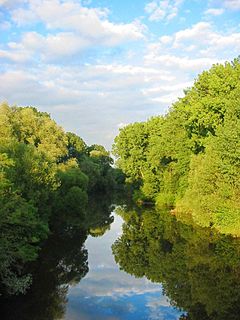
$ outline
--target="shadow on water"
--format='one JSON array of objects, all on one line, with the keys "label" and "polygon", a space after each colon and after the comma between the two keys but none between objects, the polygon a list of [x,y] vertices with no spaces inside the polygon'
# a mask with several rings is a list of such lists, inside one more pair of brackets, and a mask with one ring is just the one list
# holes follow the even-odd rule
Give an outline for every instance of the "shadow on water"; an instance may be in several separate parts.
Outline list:
[{"label": "shadow on water", "polygon": [[[145,277],[155,283],[161,283],[165,293],[171,301],[172,305],[182,311],[181,320],[235,320],[239,319],[240,307],[240,240],[229,236],[222,235],[209,228],[203,228],[185,224],[178,221],[167,212],[158,212],[151,209],[133,209],[126,206],[121,206],[114,210],[124,221],[122,234],[112,246],[113,255],[122,270],[138,278]],[[111,213],[114,208],[111,204],[116,202],[112,199],[95,198],[90,199],[85,221],[62,213],[52,222],[50,236],[45,242],[40,252],[37,260],[24,266],[26,274],[32,274],[32,284],[25,294],[11,295],[2,295],[0,302],[1,311],[0,318],[4,320],[55,320],[64,318],[67,300],[68,287],[78,283],[88,274],[88,253],[84,245],[88,235],[95,237],[101,237],[110,227],[113,220]]]},{"label": "shadow on water", "polygon": [[69,285],[77,284],[88,273],[88,253],[84,246],[88,234],[97,233],[103,234],[105,230],[109,229],[113,220],[110,216],[113,208],[111,204],[113,199],[102,198],[100,199],[96,198],[90,199],[88,208],[86,214],[87,219],[83,220],[75,216],[70,216],[66,213],[59,213],[52,219],[50,235],[42,247],[37,261],[31,263],[25,266],[24,274],[31,274],[32,284],[25,294],[12,295],[6,294],[2,294],[0,301],[0,319],[7,320],[48,320],[61,319],[64,315],[67,301],[66,297]]}]

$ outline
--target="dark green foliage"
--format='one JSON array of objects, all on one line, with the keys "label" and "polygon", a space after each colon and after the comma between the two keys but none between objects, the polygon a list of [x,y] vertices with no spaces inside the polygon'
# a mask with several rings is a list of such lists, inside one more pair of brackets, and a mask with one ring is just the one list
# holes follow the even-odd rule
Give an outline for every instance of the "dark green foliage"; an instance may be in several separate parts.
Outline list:
[{"label": "dark green foliage", "polygon": [[67,158],[77,158],[77,159],[81,158],[82,155],[86,153],[87,146],[83,140],[80,137],[73,133],[69,132],[66,133],[67,140],[67,144],[68,154]]},{"label": "dark green foliage", "polygon": [[57,176],[58,176],[61,182],[61,185],[59,190],[62,196],[63,195],[71,188],[71,187],[76,186],[84,190],[87,190],[88,184],[88,177],[77,167],[73,167],[71,168],[65,170],[67,171],[60,171]]},{"label": "dark green foliage", "polygon": [[90,193],[97,192],[102,192],[102,193],[117,189],[119,185],[119,183],[122,184],[122,181],[117,181],[114,168],[112,168],[113,160],[110,156],[109,152],[102,146],[98,145],[93,145],[87,148],[87,154],[79,160],[79,165],[81,169],[89,178],[89,187],[88,189]]},{"label": "dark green foliage", "polygon": [[80,188],[76,186],[72,186],[62,198],[58,200],[61,201],[63,208],[70,214],[76,214],[78,215],[82,213],[83,215],[87,202],[88,198],[87,195],[86,191],[85,191]]}]

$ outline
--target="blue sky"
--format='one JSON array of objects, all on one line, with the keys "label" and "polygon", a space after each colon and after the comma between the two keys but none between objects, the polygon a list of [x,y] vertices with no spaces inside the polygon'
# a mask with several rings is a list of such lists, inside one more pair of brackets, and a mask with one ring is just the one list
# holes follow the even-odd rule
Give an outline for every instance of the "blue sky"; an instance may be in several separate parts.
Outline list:
[{"label": "blue sky", "polygon": [[240,54],[240,0],[169,0],[151,1],[134,0],[128,1],[108,0],[0,0],[0,101],[7,101],[11,104],[36,106],[42,111],[48,111],[56,121],[68,131],[72,131],[83,137],[88,144],[99,143],[110,148],[118,129],[128,123],[145,120],[154,115],[163,114],[174,101],[183,94],[183,89],[191,86],[199,73],[214,64],[232,60]]}]

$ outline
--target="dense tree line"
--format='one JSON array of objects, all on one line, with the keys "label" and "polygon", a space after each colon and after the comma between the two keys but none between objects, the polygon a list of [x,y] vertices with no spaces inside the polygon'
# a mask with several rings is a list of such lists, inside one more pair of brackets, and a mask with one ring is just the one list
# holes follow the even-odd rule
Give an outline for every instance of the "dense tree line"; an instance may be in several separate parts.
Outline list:
[{"label": "dense tree line", "polygon": [[133,186],[135,199],[143,202],[150,201],[154,202],[159,206],[169,206],[176,207],[175,213],[186,212],[197,222],[203,225],[213,225],[221,231],[239,234],[240,226],[240,94],[240,60],[235,58],[234,62],[214,65],[209,71],[205,71],[197,77],[192,88],[187,89],[184,96],[172,105],[168,113],[164,116],[154,117],[145,122],[131,124],[123,128],[115,139],[113,150],[118,159],[118,165],[127,176],[126,182]]},{"label": "dense tree line", "polygon": [[87,146],[81,138],[72,133],[66,132],[52,120],[48,114],[31,107],[11,107],[6,104],[0,105],[0,225],[1,232],[0,237],[0,253],[1,263],[0,267],[1,289],[11,294],[22,292],[26,289],[31,281],[29,274],[24,274],[24,264],[36,259],[39,253],[39,248],[42,242],[47,238],[50,229],[49,222],[53,214],[56,220],[65,213],[73,219],[85,218],[86,206],[90,195],[97,192],[103,194],[117,187],[120,173],[111,166],[113,162],[108,152],[100,145]]}]

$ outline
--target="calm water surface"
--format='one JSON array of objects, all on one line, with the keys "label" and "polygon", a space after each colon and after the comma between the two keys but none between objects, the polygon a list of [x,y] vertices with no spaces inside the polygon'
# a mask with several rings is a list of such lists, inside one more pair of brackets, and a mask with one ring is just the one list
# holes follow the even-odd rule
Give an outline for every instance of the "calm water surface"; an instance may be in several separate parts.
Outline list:
[{"label": "calm water surface", "polygon": [[149,209],[130,208],[126,206],[118,206],[113,210],[111,203],[102,201],[91,201],[84,221],[78,217],[62,213],[54,221],[51,227],[52,232],[40,251],[38,260],[24,267],[27,274],[32,274],[32,284],[25,294],[0,296],[0,320],[162,320],[240,320],[240,240],[226,235],[220,234],[214,229],[191,225],[188,221],[179,221],[168,212]]},{"label": "calm water surface", "polygon": [[111,246],[122,233],[122,226],[123,222],[122,218],[113,212],[114,221],[111,225],[110,230],[100,237],[95,237],[89,236],[86,242],[86,248],[88,251],[88,261],[89,271],[85,278],[82,279],[80,283],[70,288],[68,295],[68,299],[65,320],[71,320],[84,319],[89,320],[104,319],[108,320],[117,319],[132,319],[136,320],[147,319],[151,320],[160,319],[166,319],[173,320],[178,319],[181,314],[177,309],[172,307],[167,297],[163,295],[161,284],[155,284],[146,279],[146,277],[140,278],[136,278],[120,270],[114,259]]}]

